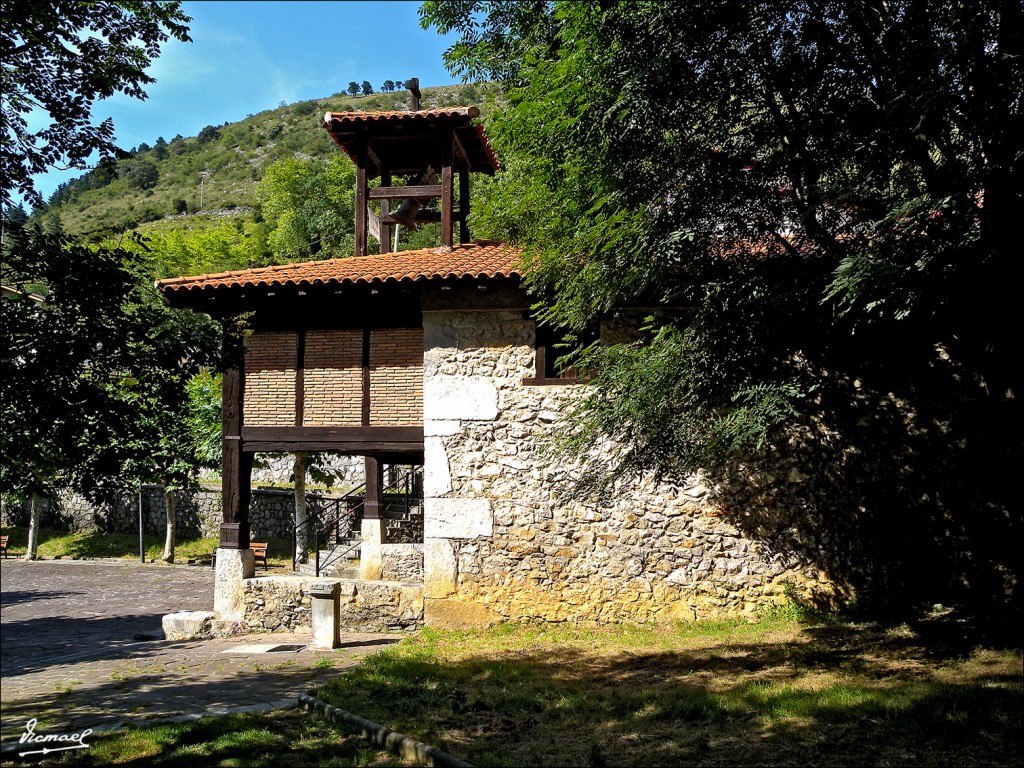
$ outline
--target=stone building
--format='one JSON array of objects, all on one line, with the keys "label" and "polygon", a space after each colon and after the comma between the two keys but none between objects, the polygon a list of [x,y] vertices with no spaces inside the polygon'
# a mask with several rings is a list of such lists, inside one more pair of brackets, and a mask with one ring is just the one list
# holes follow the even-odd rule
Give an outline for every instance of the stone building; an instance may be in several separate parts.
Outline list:
[{"label": "stone building", "polygon": [[[367,481],[359,578],[341,581],[353,627],[483,626],[502,621],[665,622],[754,613],[793,591],[827,602],[840,591],[810,553],[797,546],[780,548],[740,527],[700,476],[681,486],[658,483],[652,476],[618,489],[611,499],[574,499],[564,492],[579,467],[554,466],[544,453],[550,437],[586,383],[560,375],[523,286],[519,252],[508,244],[468,240],[469,172],[492,173],[497,165],[471,107],[400,113],[327,113],[325,127],[357,165],[355,257],[159,281],[165,301],[221,317],[228,329],[242,312],[249,318],[247,335],[226,335],[226,358],[235,364],[224,376],[224,514],[218,551],[216,608],[220,622],[262,629],[303,625],[309,606],[308,576],[254,577],[247,525],[251,458],[255,451],[329,451],[365,457]],[[383,520],[383,466],[396,464],[422,465],[422,541],[393,550]],[[384,252],[401,215],[442,222],[440,247],[396,253],[367,254],[367,235],[377,232]],[[388,201],[440,198],[440,212],[407,210],[389,214]],[[632,317],[624,313],[606,318],[600,332],[607,337],[629,327]],[[392,176],[409,174],[419,183],[393,187]],[[376,226],[366,202],[381,201]]]}]

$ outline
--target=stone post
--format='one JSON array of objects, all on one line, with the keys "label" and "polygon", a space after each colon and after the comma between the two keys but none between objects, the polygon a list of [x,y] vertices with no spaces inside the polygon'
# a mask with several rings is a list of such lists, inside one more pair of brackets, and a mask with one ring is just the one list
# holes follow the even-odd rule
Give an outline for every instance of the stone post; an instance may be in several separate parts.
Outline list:
[{"label": "stone post", "polygon": [[311,646],[317,648],[340,648],[340,586],[338,582],[315,582],[310,585],[312,639]]},{"label": "stone post", "polygon": [[217,549],[216,556],[214,609],[218,620],[240,622],[244,620],[245,606],[243,581],[255,576],[255,558],[252,549],[222,548]]},{"label": "stone post", "polygon": [[360,556],[359,578],[363,580],[380,580],[382,573],[382,545],[386,540],[385,520],[381,518],[369,519],[364,518],[362,525],[362,542]]}]

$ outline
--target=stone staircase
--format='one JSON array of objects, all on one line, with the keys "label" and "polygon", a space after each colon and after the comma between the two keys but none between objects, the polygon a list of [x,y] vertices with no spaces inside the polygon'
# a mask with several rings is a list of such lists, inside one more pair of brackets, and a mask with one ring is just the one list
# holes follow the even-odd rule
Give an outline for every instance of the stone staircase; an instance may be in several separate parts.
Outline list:
[{"label": "stone staircase", "polygon": [[[320,561],[322,565],[335,555],[336,549],[349,550],[345,556],[333,562],[325,568],[321,565],[320,576],[339,578],[357,578],[359,570],[360,546],[351,547],[358,544],[360,539],[345,539],[335,549],[321,549],[320,554]],[[296,571],[305,575],[316,576],[316,560],[311,556],[308,562],[299,564]]]}]

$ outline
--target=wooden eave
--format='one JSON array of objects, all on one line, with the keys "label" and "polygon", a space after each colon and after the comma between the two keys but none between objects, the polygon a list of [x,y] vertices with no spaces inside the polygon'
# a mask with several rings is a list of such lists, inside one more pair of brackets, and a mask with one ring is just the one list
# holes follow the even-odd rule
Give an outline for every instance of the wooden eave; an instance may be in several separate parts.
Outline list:
[{"label": "wooden eave", "polygon": [[473,120],[479,116],[478,107],[454,107],[414,112],[327,112],[324,117],[324,126],[333,139],[358,166],[360,146],[365,146],[369,162],[367,170],[368,178],[378,178],[384,169],[393,175],[416,174],[429,164],[439,171],[443,164],[443,153],[446,142],[454,140],[454,164],[457,170],[492,175],[499,166],[481,126]]}]

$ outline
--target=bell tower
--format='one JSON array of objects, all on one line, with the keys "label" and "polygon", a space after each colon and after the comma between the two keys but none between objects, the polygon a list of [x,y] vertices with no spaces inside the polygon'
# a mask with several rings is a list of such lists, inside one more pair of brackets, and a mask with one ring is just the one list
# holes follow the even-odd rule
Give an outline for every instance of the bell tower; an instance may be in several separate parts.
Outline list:
[{"label": "bell tower", "polygon": [[[480,125],[474,121],[480,114],[476,106],[419,109],[418,81],[410,81],[414,109],[409,111],[349,112],[327,112],[324,117],[324,128],[356,165],[355,216],[355,256],[366,256],[368,237],[378,239],[381,253],[391,252],[396,226],[412,229],[425,222],[440,222],[440,248],[469,241],[470,173],[477,172],[493,175],[498,164]],[[370,200],[380,201],[381,211],[379,218],[368,206]],[[424,210],[431,201],[440,198],[439,210]],[[368,182],[378,178],[381,185],[371,188]],[[457,182],[459,207],[455,208],[455,187]],[[392,210],[393,200],[402,202]]]}]

